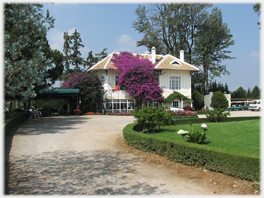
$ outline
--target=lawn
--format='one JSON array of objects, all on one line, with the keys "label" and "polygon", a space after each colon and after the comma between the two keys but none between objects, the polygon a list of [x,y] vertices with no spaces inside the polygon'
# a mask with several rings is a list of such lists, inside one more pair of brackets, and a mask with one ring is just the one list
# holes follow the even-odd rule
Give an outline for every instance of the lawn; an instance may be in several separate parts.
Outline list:
[{"label": "lawn", "polygon": [[[228,122],[214,123],[207,123],[208,129],[206,135],[206,142],[207,142],[206,146],[219,148],[237,153],[243,153],[254,156],[260,156],[260,120],[247,120],[245,121]],[[170,140],[186,141],[186,138],[182,138],[182,136],[176,133],[181,129],[189,131],[191,126],[188,124],[175,125],[175,126],[163,127],[162,133],[149,134],[150,136],[157,137]],[[197,130],[201,130],[201,124],[193,124],[193,127]]]}]

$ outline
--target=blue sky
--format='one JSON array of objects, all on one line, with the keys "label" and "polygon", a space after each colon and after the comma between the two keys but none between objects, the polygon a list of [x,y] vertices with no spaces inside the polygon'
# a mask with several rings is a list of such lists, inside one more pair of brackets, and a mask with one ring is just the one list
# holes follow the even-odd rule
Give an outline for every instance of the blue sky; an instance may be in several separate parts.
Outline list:
[{"label": "blue sky", "polygon": [[[82,55],[85,59],[90,49],[95,53],[99,53],[106,47],[108,53],[122,51],[129,51],[135,53],[144,53],[147,49],[144,47],[137,47],[135,42],[143,37],[132,27],[132,23],[136,18],[135,11],[139,4],[137,3],[128,3],[124,4],[118,3],[101,3],[97,4],[93,3],[83,3],[75,4],[71,2],[70,4],[60,3],[48,4],[44,4],[44,9],[49,9],[50,13],[55,19],[55,26],[48,34],[48,39],[52,48],[62,51],[63,47],[63,32],[68,31],[71,35],[76,28],[81,35],[85,48],[81,49]],[[213,7],[217,7],[221,9],[223,16],[223,21],[228,24],[236,44],[228,48],[229,51],[232,51],[231,56],[237,59],[227,60],[223,62],[232,75],[219,78],[215,78],[217,82],[228,83],[230,91],[234,91],[240,86],[247,90],[249,88],[253,89],[255,85],[261,87],[260,80],[260,35],[261,31],[257,24],[261,19],[253,10],[254,3],[224,3],[213,4]]]}]

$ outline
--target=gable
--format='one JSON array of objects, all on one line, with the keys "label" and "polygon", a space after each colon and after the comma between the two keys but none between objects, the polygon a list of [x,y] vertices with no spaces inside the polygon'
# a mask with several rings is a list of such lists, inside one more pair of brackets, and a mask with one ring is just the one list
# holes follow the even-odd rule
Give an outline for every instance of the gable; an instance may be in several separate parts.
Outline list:
[{"label": "gable", "polygon": [[168,54],[169,55],[164,56],[162,60],[158,62],[156,66],[155,65],[155,69],[173,70],[190,71],[199,71],[199,68],[181,60],[173,56]]},{"label": "gable", "polygon": [[[199,71],[199,68],[181,60],[169,54],[167,55],[156,55],[156,60],[155,69],[164,70],[170,70],[189,71]],[[93,70],[103,70],[116,69],[111,61],[112,57],[113,59],[113,52],[106,57],[90,68],[88,71]],[[151,60],[151,55],[147,54],[139,54],[143,57]]]}]

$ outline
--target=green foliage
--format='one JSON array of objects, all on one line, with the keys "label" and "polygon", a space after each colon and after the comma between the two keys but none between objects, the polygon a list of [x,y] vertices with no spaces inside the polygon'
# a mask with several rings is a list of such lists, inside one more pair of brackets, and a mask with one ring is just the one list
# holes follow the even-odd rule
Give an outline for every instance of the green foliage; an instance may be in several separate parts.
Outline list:
[{"label": "green foliage", "polygon": [[244,88],[240,86],[237,90],[232,92],[231,95],[232,98],[246,98],[247,96],[247,92]]},{"label": "green foliage", "polygon": [[5,62],[4,60],[5,68],[4,74],[5,76],[5,97],[20,99],[25,101],[36,96],[35,90],[35,86],[44,85],[47,74],[47,67],[51,66],[52,59],[48,57],[49,45],[46,38],[46,34],[49,29],[53,28],[54,20],[53,18],[49,16],[49,12],[47,10],[46,16],[44,16],[42,4],[5,4],[4,12],[5,16],[5,34],[4,38]]},{"label": "green foliage", "polygon": [[211,104],[209,105],[215,109],[224,108],[224,109],[228,107],[228,101],[224,95],[221,91],[218,91],[214,93],[211,99]]},{"label": "green foliage", "polygon": [[163,100],[164,103],[172,103],[172,101],[174,101],[176,99],[180,99],[184,101],[185,102],[192,102],[192,100],[178,92],[174,91],[173,93],[168,96],[168,97]]},{"label": "green foliage", "polygon": [[260,98],[260,91],[258,87],[259,86],[255,86],[252,91],[251,94],[251,98],[258,99]]},{"label": "green foliage", "polygon": [[[260,177],[260,158],[255,155],[231,151],[233,150],[207,146],[209,145],[192,144],[170,137],[167,138],[162,136],[163,132],[161,133],[151,134],[139,133],[133,130],[133,127],[137,124],[128,124],[123,130],[123,135],[125,140],[127,144],[141,150],[155,153],[166,157],[170,160],[181,163],[191,166],[196,166],[203,167],[209,170],[222,173],[228,175],[232,176],[237,178],[244,179],[251,181],[259,181]],[[173,132],[168,132],[168,134],[173,134]]]},{"label": "green foliage", "polygon": [[202,109],[204,105],[204,100],[201,94],[196,90],[194,90],[192,94],[193,105],[196,111],[197,110]]},{"label": "green foliage", "polygon": [[190,124],[191,129],[188,133],[186,137],[187,138],[187,142],[195,143],[200,144],[204,144],[205,142],[206,137],[207,125],[206,128],[202,128],[203,130],[203,132],[197,130],[193,128],[191,121]]},{"label": "green foliage", "polygon": [[226,110],[222,109],[216,109],[212,111],[209,111],[209,114],[207,115],[206,116],[209,121],[214,122],[221,122],[226,121],[226,119],[229,114],[230,117],[230,112],[222,113]]},{"label": "green foliage", "polygon": [[144,129],[146,128],[148,132],[155,132],[155,130],[160,130],[161,125],[162,126],[169,125],[174,123],[173,117],[170,113],[170,112],[165,111],[163,108],[159,108],[159,109],[155,107],[151,108],[152,107],[143,107],[143,109],[141,110],[135,109],[132,113],[132,114],[137,120],[138,124],[143,126],[143,130]]}]

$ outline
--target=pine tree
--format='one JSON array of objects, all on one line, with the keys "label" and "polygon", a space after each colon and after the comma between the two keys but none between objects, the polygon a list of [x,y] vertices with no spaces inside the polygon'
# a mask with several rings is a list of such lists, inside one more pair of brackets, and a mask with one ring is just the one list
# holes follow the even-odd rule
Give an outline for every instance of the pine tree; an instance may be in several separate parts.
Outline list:
[{"label": "pine tree", "polygon": [[71,57],[72,65],[74,66],[74,70],[79,71],[81,71],[80,65],[84,64],[83,63],[83,58],[81,56],[80,47],[84,47],[84,44],[83,46],[81,38],[80,33],[77,32],[77,29],[75,29],[75,32],[71,35],[72,43],[73,44],[71,48],[72,49],[72,53],[70,57]]},{"label": "pine tree", "polygon": [[51,28],[53,28],[54,20],[49,14],[49,11],[46,12],[46,16],[44,16],[42,4],[4,4],[5,24],[5,35],[4,39],[5,51],[5,61],[4,59],[5,70],[4,74],[5,78],[5,96],[26,101],[36,96],[35,90],[35,85],[41,85],[45,84],[45,78],[47,75],[47,67],[51,65],[52,59],[47,58],[46,50],[48,46],[46,36],[47,31]]}]

